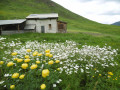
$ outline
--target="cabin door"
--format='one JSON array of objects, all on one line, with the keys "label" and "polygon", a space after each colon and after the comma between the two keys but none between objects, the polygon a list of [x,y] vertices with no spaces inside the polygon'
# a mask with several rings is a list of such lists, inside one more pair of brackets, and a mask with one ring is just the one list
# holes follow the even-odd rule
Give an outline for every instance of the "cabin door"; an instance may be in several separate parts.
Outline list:
[{"label": "cabin door", "polygon": [[41,33],[45,33],[45,27],[43,26],[41,26]]}]

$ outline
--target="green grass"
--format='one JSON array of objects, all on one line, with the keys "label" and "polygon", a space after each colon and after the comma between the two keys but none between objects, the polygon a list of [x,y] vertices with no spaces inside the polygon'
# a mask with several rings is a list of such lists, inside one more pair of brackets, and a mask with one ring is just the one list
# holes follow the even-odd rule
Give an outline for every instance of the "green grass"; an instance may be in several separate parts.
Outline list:
[{"label": "green grass", "polygon": [[112,46],[112,47],[117,49],[118,47],[120,53],[120,37],[118,36],[119,37],[115,36],[117,37],[113,36],[109,36],[103,35],[100,37],[99,37],[95,35],[91,35],[79,32],[76,33],[60,33],[52,34],[48,33],[44,34],[36,33],[30,33],[18,34],[8,35],[4,36],[6,35],[3,36],[6,37],[10,40],[10,39],[13,40],[16,38],[21,38],[19,39],[23,42],[29,41],[27,40],[32,40],[32,41],[36,40],[40,41],[45,40],[49,42],[65,42],[67,40],[72,40],[76,41],[76,42],[81,44],[84,45],[84,44],[91,45],[100,45],[102,48],[106,43],[108,46]]},{"label": "green grass", "polygon": [[[81,45],[92,45],[94,46],[99,45],[100,47],[104,47],[106,43],[108,45],[106,46],[111,46],[113,50],[114,49],[119,49],[118,52],[118,56],[114,58],[116,62],[117,60],[118,64],[120,63],[119,59],[120,57],[120,37],[116,37],[111,35],[109,36],[103,35],[99,37],[95,35],[92,35],[87,33],[74,31],[74,33],[64,33],[60,34],[60,33],[53,34],[45,33],[47,34],[39,33],[28,33],[20,34],[6,35],[2,35],[2,37],[7,37],[6,42],[14,41],[14,39],[19,38],[20,38],[20,40],[23,44],[27,41],[32,41],[36,40],[40,42],[44,40],[46,40],[46,42],[65,42],[67,40],[72,40],[80,44],[78,47],[81,48]],[[62,82],[58,87],[60,89],[55,89],[57,90],[61,89],[68,90],[86,90],[84,89],[90,90],[103,89],[107,90],[114,89],[118,90],[120,88],[119,83],[120,79],[118,78],[118,81],[113,81],[112,79],[108,80],[107,80],[105,76],[99,77],[97,77],[97,74],[93,73],[95,72],[91,70],[92,73],[90,74],[96,75],[94,79],[85,76],[86,74],[79,71],[77,72],[79,73],[75,74],[74,73],[69,76],[67,75],[63,72],[61,76],[60,74],[60,79],[61,77],[63,81]],[[119,64],[117,67],[111,67],[103,69],[102,70],[101,75],[105,74],[102,72],[105,72],[112,71],[114,74],[113,78],[120,76],[119,67],[120,69]],[[0,52],[1,57],[2,56],[2,52],[10,48],[4,48],[3,51]],[[77,54],[76,57],[74,57],[73,56],[73,61],[76,58],[77,60]],[[85,62],[76,62],[79,63],[81,66],[81,63],[85,64],[83,63]],[[101,70],[101,69],[98,65],[97,68]],[[30,86],[26,86],[25,88],[29,87]],[[98,34],[97,32],[93,32],[96,34],[96,33]],[[90,31],[89,33],[91,33]],[[69,83],[68,81],[69,79]],[[88,58],[89,60],[89,57]]]}]

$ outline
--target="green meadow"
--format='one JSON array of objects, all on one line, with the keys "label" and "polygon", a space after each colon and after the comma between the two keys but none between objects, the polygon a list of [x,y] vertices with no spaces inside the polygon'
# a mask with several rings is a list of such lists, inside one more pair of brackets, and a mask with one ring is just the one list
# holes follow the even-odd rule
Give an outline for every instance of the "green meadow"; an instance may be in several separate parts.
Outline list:
[{"label": "green meadow", "polygon": [[[2,35],[1,37],[7,38],[6,39],[2,41],[6,43],[6,45],[7,46],[0,46],[4,48],[2,50],[1,48],[0,56],[1,54],[1,61],[4,61],[4,63],[5,64],[1,65],[1,72],[0,81],[4,81],[5,80],[6,82],[2,84],[1,85],[2,90],[7,89],[9,90],[10,86],[11,85],[15,85],[15,90],[22,90],[20,89],[26,90],[30,89],[31,90],[36,90],[40,89],[40,84],[44,82],[46,86],[45,90],[74,90],[85,90],[83,89],[89,90],[93,90],[102,89],[111,90],[116,89],[114,90],[119,90],[120,86],[120,73],[119,69],[120,61],[120,37],[116,35],[104,34],[93,32],[88,32],[80,31],[82,32],[74,31],[71,30],[67,33],[60,33],[52,34],[48,33],[44,34],[36,33],[13,34],[14,35]],[[17,49],[21,52],[20,48],[24,47],[25,46],[27,41],[34,42],[34,41],[47,43],[42,45],[47,45],[49,46],[49,43],[52,43],[54,48],[55,43],[59,43],[58,44],[67,42],[66,41],[66,40],[70,41],[74,41],[78,44],[77,47],[78,49],[82,49],[84,45],[91,46],[95,48],[93,49],[98,48],[95,46],[99,45],[99,49],[100,48],[104,51],[105,48],[103,48],[104,46],[108,47],[111,46],[111,50],[109,49],[107,52],[111,51],[112,49],[118,49],[117,54],[117,56],[109,57],[107,58],[110,59],[114,57],[114,61],[107,61],[107,64],[109,67],[104,68],[101,66],[103,62],[101,60],[97,61],[101,63],[100,65],[96,62],[97,63],[92,63],[92,61],[89,62],[89,59],[90,61],[92,57],[93,58],[93,62],[95,62],[94,58],[91,56],[89,56],[90,51],[88,51],[88,56],[84,56],[80,57],[88,61],[86,63],[83,59],[83,61],[79,61],[78,58],[82,55],[80,55],[76,53],[74,57],[71,57],[72,54],[69,55],[68,59],[61,59],[60,62],[66,63],[64,62],[70,59],[72,61],[68,63],[71,65],[73,64],[73,63],[77,65],[82,65],[84,70],[85,71],[81,71],[81,67],[80,66],[77,72],[78,73],[73,73],[74,69],[73,68],[70,75],[66,73],[66,72],[63,68],[63,72],[58,74],[57,72],[54,74],[52,74],[53,64],[51,67],[45,66],[45,68],[49,68],[51,74],[44,79],[49,81],[45,82],[41,75],[39,80],[43,80],[42,81],[38,81],[36,77],[36,79],[31,75],[34,75],[34,72],[38,72],[39,69],[34,70],[29,72],[27,71],[22,71],[21,73],[25,72],[25,76],[23,80],[19,82],[15,81],[20,79],[11,79],[11,76],[7,78],[10,78],[8,79],[2,77],[8,72],[13,74],[16,70],[18,72],[17,66],[20,67],[19,64],[21,65],[23,62],[18,64],[18,62],[14,61],[14,60],[9,53],[9,55],[5,54],[5,51],[11,51],[11,53],[14,52],[15,49]],[[16,66],[8,67],[6,67],[8,60],[6,63],[2,57],[6,57],[5,55],[7,55],[7,60],[8,58],[11,62],[12,61],[17,64],[16,68],[14,68],[15,70],[9,69]],[[16,42],[20,41],[22,43],[21,46],[22,47],[13,46],[15,47],[9,46],[8,48],[7,43],[14,41],[15,42]],[[91,62],[94,67],[89,68],[89,70],[84,68],[87,66],[88,62],[91,63],[90,62]],[[55,79],[56,79],[60,77],[61,83],[55,83]],[[116,62],[118,65],[111,66],[110,63],[111,62]],[[64,65],[67,66],[67,64],[62,64],[57,66],[62,67],[64,67]],[[65,44],[66,48],[68,48],[68,47],[73,44]],[[69,52],[75,47],[71,46],[73,47],[69,50],[66,52]],[[32,45],[37,47],[37,46],[36,42]],[[38,51],[43,49],[38,47],[40,49],[35,49],[36,50]],[[49,47],[46,48],[52,50],[50,45],[50,47]],[[19,56],[16,57],[23,58],[24,60],[24,56],[19,57]],[[37,56],[35,59],[35,56],[33,60],[37,60]],[[57,50],[61,50],[64,48],[60,48]],[[102,56],[104,56],[106,54],[102,52],[103,53]],[[54,58],[48,59],[50,60],[54,60]],[[52,86],[55,84],[57,86],[56,87]],[[4,85],[8,85],[7,86],[3,88]],[[41,64],[40,65],[38,64],[39,65],[38,68],[40,68]],[[90,73],[85,72],[88,70]],[[96,51],[92,51],[98,53],[97,50]],[[52,53],[54,57],[55,54]],[[76,60],[76,62],[72,62],[75,60]],[[42,63],[45,63],[41,61],[39,61]],[[34,61],[30,61],[29,63],[32,62]],[[33,49],[33,47],[29,49]],[[63,52],[61,51],[61,53],[65,53]],[[33,80],[34,82],[30,81]],[[23,86],[24,88],[20,87]],[[32,57],[29,58],[32,59]],[[38,59],[41,60],[41,58]],[[46,62],[48,62],[47,59]],[[29,69],[30,68],[26,69],[29,70]],[[31,79],[29,78],[30,76],[31,78]],[[17,39],[19,40],[14,40]],[[105,61],[107,60],[106,58]],[[98,70],[99,72],[96,71]],[[26,78],[27,76],[27,80]],[[35,82],[36,80],[36,84]]]}]

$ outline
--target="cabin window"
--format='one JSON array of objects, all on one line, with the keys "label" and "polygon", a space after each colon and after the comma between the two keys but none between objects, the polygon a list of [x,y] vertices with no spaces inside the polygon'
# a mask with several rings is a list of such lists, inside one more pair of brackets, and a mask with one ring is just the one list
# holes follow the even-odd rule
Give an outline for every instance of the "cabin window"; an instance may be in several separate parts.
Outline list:
[{"label": "cabin window", "polygon": [[49,30],[51,30],[52,29],[52,25],[50,23],[49,25]]}]

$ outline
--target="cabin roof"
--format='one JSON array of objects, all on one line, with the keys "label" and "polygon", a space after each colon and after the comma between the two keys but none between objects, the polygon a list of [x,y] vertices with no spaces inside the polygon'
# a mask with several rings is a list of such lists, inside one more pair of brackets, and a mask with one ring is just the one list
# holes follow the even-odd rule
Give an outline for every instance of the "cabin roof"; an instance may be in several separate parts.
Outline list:
[{"label": "cabin roof", "polygon": [[26,21],[26,19],[18,19],[16,20],[0,20],[0,25],[5,25],[14,24],[18,24],[22,23]]},{"label": "cabin roof", "polygon": [[43,19],[54,18],[58,18],[58,13],[51,13],[49,14],[30,14],[30,15],[25,18],[27,19]]}]

